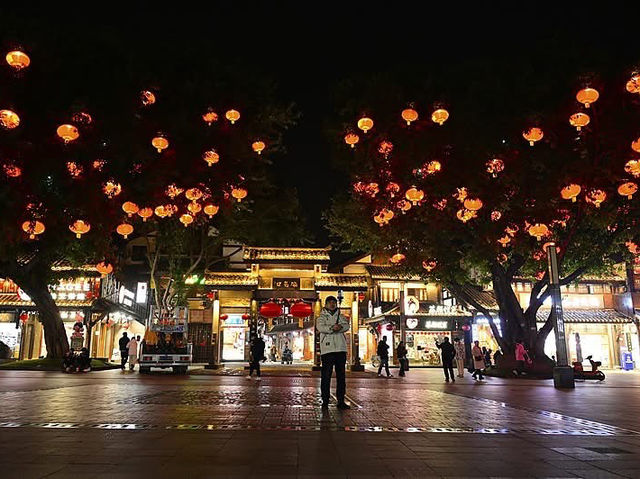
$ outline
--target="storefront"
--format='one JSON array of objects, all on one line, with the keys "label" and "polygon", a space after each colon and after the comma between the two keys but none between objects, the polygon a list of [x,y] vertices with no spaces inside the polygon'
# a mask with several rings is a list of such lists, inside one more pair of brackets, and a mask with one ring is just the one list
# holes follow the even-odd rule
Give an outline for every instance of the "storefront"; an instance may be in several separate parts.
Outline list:
[{"label": "storefront", "polygon": [[266,346],[266,356],[270,359],[271,348],[275,345],[276,358],[276,362],[282,362],[283,353],[286,349],[291,350],[293,362],[312,364],[314,357],[314,337],[315,325],[313,321],[304,321],[301,326],[299,321],[295,320],[286,323],[274,325],[266,334],[265,338]]},{"label": "storefront", "polygon": [[242,314],[236,313],[229,314],[225,313],[222,317],[227,319],[222,319],[221,335],[222,337],[222,361],[245,361],[245,347],[247,343],[248,329],[248,320],[242,319]]}]

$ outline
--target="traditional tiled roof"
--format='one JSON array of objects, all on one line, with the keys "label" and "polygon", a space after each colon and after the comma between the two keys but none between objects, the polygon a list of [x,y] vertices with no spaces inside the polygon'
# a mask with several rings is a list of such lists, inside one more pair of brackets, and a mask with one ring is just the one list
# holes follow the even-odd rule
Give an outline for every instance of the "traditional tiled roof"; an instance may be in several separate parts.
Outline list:
[{"label": "traditional tiled roof", "polygon": [[403,274],[395,267],[390,265],[366,265],[365,267],[373,279],[381,280],[419,280],[422,279],[418,276]]},{"label": "traditional tiled roof", "polygon": [[223,287],[221,288],[228,287],[232,288],[235,287],[246,287],[253,288],[258,286],[258,277],[249,273],[225,272],[206,272],[204,283],[206,286]]},{"label": "traditional tiled roof", "polygon": [[[462,288],[463,292],[471,297],[474,301],[478,303],[483,307],[487,309],[495,309],[498,307],[493,291],[485,291],[476,286],[470,285],[463,285]],[[460,302],[464,303],[467,308],[476,309],[472,304],[467,304],[467,302],[460,298],[458,298]]]},{"label": "traditional tiled roof", "polygon": [[[628,323],[632,322],[632,319],[612,309],[563,309],[563,318],[565,323]],[[545,308],[540,308],[537,313],[537,322],[545,322],[549,315],[551,309]]]},{"label": "traditional tiled roof", "polygon": [[[0,294],[0,306],[7,307],[35,307],[35,304],[31,301],[22,300],[17,294]],[[93,306],[94,300],[92,299],[87,299],[83,300],[56,300],[56,306],[61,307],[84,308]]]},{"label": "traditional tiled roof", "polygon": [[367,289],[367,276],[363,275],[337,274],[325,274],[315,281],[315,287],[318,289],[334,289],[338,288],[343,289]]},{"label": "traditional tiled roof", "polygon": [[[94,264],[80,265],[74,265],[67,259],[61,256],[61,257],[54,261],[51,266],[52,271],[75,271],[84,273],[90,275],[99,275]],[[31,253],[22,255],[17,258],[18,264],[22,266],[29,264],[37,255],[36,251]]]},{"label": "traditional tiled roof", "polygon": [[244,247],[243,260],[257,262],[264,261],[307,262],[328,263],[330,260],[329,252],[332,248],[295,248],[284,247],[280,248],[264,247]]}]

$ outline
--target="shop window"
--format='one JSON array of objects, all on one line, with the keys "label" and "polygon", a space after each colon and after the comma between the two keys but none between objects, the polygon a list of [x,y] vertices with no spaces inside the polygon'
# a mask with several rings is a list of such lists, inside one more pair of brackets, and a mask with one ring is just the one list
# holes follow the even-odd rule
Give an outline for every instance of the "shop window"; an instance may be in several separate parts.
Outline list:
[{"label": "shop window", "polygon": [[399,297],[399,288],[381,288],[381,298],[382,302],[393,302],[398,301]]}]

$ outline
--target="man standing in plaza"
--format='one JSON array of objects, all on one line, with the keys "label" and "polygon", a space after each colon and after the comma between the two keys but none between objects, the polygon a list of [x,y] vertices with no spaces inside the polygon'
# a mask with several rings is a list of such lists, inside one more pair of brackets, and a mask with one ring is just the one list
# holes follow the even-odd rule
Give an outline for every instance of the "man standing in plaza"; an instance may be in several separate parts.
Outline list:
[{"label": "man standing in plaza", "polygon": [[124,372],[125,367],[128,357],[128,348],[129,340],[127,332],[123,332],[123,334],[119,341],[119,347],[121,358],[121,368]]},{"label": "man standing in plaza", "polygon": [[323,409],[327,409],[329,402],[331,377],[335,366],[337,383],[336,391],[337,409],[351,409],[344,401],[346,389],[345,370],[346,364],[347,344],[345,334],[349,329],[349,320],[344,316],[340,314],[337,303],[337,299],[333,296],[327,296],[325,306],[316,321],[316,328],[320,337],[320,348],[322,363],[321,392]]},{"label": "man standing in plaza", "polygon": [[382,377],[382,369],[384,366],[387,377],[392,377],[392,376],[389,370],[389,347],[386,336],[383,336],[377,347],[377,353],[380,358],[380,365],[378,369],[378,377]]},{"label": "man standing in plaza", "polygon": [[450,381],[455,382],[455,378],[453,372],[453,360],[456,355],[456,351],[453,345],[449,342],[449,337],[445,336],[442,343],[439,343],[436,339],[436,345],[441,351],[442,360],[446,383]]}]

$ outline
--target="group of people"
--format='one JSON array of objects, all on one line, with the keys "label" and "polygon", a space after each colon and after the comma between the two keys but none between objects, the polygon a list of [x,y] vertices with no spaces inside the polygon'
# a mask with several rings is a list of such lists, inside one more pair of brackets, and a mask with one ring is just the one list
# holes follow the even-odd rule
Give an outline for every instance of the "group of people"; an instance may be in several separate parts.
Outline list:
[{"label": "group of people", "polygon": [[72,350],[67,351],[63,358],[63,370],[66,372],[86,372],[90,371],[91,367],[91,361],[89,352],[88,348],[84,347],[77,353]]},{"label": "group of people", "polygon": [[119,346],[121,358],[121,368],[124,372],[126,363],[129,362],[129,370],[133,372],[138,356],[138,347],[140,343],[140,336],[132,336],[130,339],[127,332],[123,332],[123,334],[119,341]]}]

